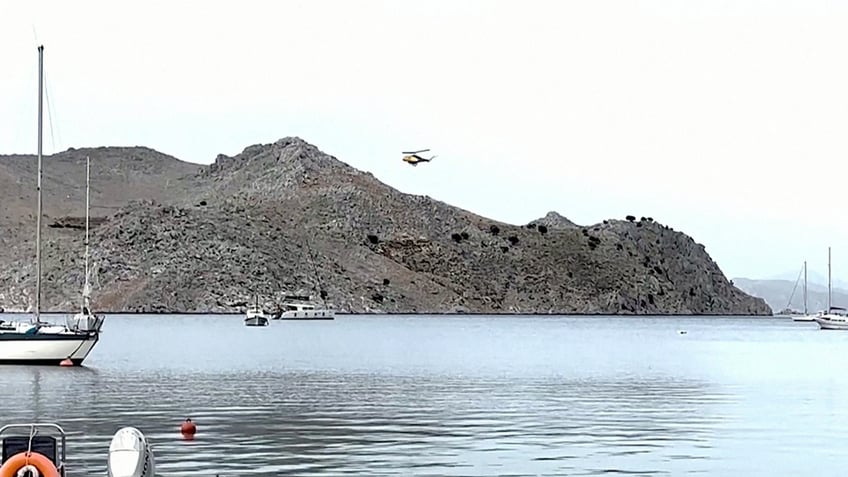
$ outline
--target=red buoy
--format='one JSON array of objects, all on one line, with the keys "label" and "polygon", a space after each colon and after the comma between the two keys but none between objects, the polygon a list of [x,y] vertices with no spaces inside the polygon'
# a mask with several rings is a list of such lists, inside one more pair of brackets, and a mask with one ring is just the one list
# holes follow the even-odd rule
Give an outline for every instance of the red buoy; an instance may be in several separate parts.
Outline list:
[{"label": "red buoy", "polygon": [[72,360],[68,358],[61,360],[59,365],[65,367],[74,366],[74,364]]},{"label": "red buoy", "polygon": [[181,424],[180,431],[183,436],[193,436],[196,432],[196,425],[192,422],[190,418],[188,418]]}]

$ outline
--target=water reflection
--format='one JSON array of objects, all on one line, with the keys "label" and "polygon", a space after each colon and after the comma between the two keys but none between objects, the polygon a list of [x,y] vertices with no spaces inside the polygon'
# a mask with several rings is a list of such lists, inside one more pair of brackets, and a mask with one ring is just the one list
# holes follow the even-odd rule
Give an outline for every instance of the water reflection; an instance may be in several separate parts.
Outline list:
[{"label": "water reflection", "polygon": [[[708,453],[716,424],[722,420],[716,409],[729,399],[701,381],[658,377],[633,377],[620,379],[510,378],[471,379],[448,376],[361,374],[240,372],[202,375],[140,371],[132,373],[78,369],[0,368],[4,381],[15,384],[3,390],[5,400],[14,398],[21,404],[9,410],[8,421],[57,420],[69,433],[69,463],[73,475],[103,474],[110,437],[124,424],[139,427],[155,445],[161,475],[208,475],[216,473],[239,475],[398,475],[414,470],[414,475],[551,475],[574,474],[604,462],[592,472],[632,468],[635,461],[643,472],[659,473],[667,460],[686,459],[688,471],[697,470]],[[185,442],[179,434],[179,424],[188,416],[199,426],[195,440]]]}]

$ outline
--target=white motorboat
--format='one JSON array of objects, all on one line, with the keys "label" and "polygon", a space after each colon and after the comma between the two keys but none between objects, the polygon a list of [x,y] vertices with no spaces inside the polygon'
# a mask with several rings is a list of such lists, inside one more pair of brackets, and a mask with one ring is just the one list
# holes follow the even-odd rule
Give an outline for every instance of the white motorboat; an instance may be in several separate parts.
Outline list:
[{"label": "white motorboat", "polygon": [[42,110],[43,88],[43,46],[38,46],[39,65],[38,102],[38,143],[36,233],[36,277],[34,315],[29,322],[0,322],[0,364],[12,364],[55,365],[69,362],[75,365],[81,365],[98,341],[102,319],[90,323],[86,321],[84,329],[79,326],[52,324],[41,320],[41,271],[42,189]]},{"label": "white motorboat", "polygon": [[281,309],[272,318],[276,320],[333,320],[335,316],[335,311],[329,307],[317,308],[312,303],[303,303],[311,301],[311,297],[304,297],[287,295],[285,299],[298,301],[283,302]]},{"label": "white motorboat", "polygon": [[821,330],[848,330],[848,314],[844,308],[838,307],[832,307],[828,313],[822,313],[818,314],[813,317],[814,321],[818,323]]}]

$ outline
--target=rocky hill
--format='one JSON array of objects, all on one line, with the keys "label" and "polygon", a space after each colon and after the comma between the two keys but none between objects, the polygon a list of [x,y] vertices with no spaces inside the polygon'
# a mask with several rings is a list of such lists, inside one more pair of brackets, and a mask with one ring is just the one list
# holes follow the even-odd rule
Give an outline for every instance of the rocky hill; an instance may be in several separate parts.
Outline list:
[{"label": "rocky hill", "polygon": [[[55,178],[44,188],[58,188],[44,202],[61,201],[64,190],[84,191],[84,154],[91,155],[95,203],[121,207],[102,214],[91,234],[95,308],[106,311],[238,312],[256,293],[269,309],[287,293],[326,295],[329,302],[344,312],[470,312],[771,314],[765,301],[748,296],[729,282],[699,243],[649,218],[605,221],[591,226],[579,226],[554,213],[522,227],[498,222],[423,196],[406,195],[296,138],[285,138],[271,144],[250,146],[234,157],[219,155],[214,164],[202,167],[140,148],[106,148],[72,151],[50,157],[46,175],[66,162],[73,171]],[[44,307],[55,311],[75,309],[82,284],[82,232],[65,215],[82,213],[84,196],[78,193],[49,209],[45,230]],[[7,242],[0,263],[0,305],[8,309],[28,308],[34,280],[33,227],[27,185],[34,183],[34,169],[0,167],[9,182],[21,185],[22,204],[5,221],[18,224],[17,235],[31,240]]]}]

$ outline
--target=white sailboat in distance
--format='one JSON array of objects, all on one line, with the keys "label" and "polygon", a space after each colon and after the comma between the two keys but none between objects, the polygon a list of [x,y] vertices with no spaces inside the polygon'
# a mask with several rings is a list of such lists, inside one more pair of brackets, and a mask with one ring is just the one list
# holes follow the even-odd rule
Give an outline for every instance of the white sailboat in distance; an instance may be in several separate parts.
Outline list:
[{"label": "white sailboat in distance", "polygon": [[827,307],[826,311],[821,312],[814,317],[814,319],[822,330],[848,330],[848,315],[845,308],[841,307],[836,307],[832,305],[832,290],[831,267],[831,250],[828,246],[828,290]]}]

